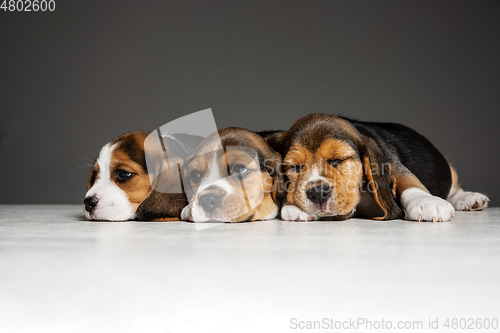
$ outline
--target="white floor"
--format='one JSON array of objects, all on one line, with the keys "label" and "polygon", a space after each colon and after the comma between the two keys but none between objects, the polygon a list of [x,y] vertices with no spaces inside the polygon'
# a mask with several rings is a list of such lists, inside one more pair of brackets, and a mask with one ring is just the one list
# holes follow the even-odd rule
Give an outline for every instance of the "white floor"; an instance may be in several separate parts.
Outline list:
[{"label": "white floor", "polygon": [[[313,222],[305,223],[276,221],[218,225],[198,232],[195,224],[182,222],[152,223],[136,222],[108,223],[83,221],[81,206],[0,206],[0,332],[287,332],[302,331],[299,327],[322,324],[321,329],[304,331],[327,332],[336,325],[345,324],[339,332],[470,331],[443,327],[447,318],[468,319],[500,319],[500,208],[491,208],[481,212],[459,212],[452,222],[422,223],[402,221],[376,222],[368,220],[351,220],[343,222]],[[382,321],[393,326],[391,330],[375,329]],[[439,329],[428,330],[430,320],[438,320]],[[496,329],[476,329],[472,332],[500,332],[500,326]],[[414,325],[414,329],[396,329],[396,325]]]}]

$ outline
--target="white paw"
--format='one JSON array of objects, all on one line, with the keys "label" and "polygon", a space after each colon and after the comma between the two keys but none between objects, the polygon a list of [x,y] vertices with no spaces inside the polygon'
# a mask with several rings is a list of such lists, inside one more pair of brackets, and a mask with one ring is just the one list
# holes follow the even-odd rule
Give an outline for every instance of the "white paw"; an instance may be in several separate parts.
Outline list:
[{"label": "white paw", "polygon": [[448,201],[453,204],[456,210],[463,211],[469,211],[480,210],[487,207],[489,202],[490,201],[488,197],[480,193],[476,192],[472,192],[464,191],[461,188],[458,192],[448,198]]},{"label": "white paw", "polygon": [[311,221],[316,219],[318,218],[314,215],[310,215],[297,206],[293,205],[284,205],[281,210],[281,216],[283,220],[292,221]]},{"label": "white paw", "polygon": [[184,207],[181,213],[181,217],[180,215],[181,220],[186,221],[192,221],[191,218],[191,212],[190,205],[186,205],[188,206]]},{"label": "white paw", "polygon": [[449,202],[441,198],[432,195],[419,189],[412,188],[403,192],[401,198],[401,202],[406,212],[405,220],[426,221],[438,222],[451,220],[455,213],[455,209]]}]

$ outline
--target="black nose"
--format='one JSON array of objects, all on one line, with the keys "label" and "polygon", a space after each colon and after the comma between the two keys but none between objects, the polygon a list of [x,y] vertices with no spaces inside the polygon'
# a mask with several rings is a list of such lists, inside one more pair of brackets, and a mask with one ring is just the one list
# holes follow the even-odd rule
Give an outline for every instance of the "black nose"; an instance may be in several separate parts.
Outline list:
[{"label": "black nose", "polygon": [[218,195],[213,193],[209,193],[209,194],[202,195],[199,199],[199,203],[205,211],[210,212],[214,211],[220,204],[221,202],[221,197]]},{"label": "black nose", "polygon": [[320,186],[313,187],[309,189],[308,189],[306,193],[308,199],[315,203],[320,204],[324,203],[327,199],[330,193],[330,188],[331,187],[322,185]]},{"label": "black nose", "polygon": [[90,213],[94,210],[96,205],[97,205],[98,201],[95,197],[88,197],[84,199],[85,210]]}]

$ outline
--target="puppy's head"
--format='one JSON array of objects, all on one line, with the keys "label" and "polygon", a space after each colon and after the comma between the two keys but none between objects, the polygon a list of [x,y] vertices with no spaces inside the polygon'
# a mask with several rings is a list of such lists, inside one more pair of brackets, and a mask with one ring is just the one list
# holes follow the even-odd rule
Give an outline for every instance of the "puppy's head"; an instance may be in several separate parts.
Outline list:
[{"label": "puppy's head", "polygon": [[276,217],[281,200],[285,195],[280,155],[273,151],[262,137],[248,130],[239,128],[226,128],[213,134],[206,139],[183,167],[183,176],[184,184],[190,203],[186,209],[190,212],[184,218],[197,222],[212,221],[237,222],[270,219]]},{"label": "puppy's head", "polygon": [[146,166],[144,151],[144,140],[150,132],[144,131],[139,131],[122,135],[112,140],[102,148],[97,159],[92,168],[88,182],[88,190],[84,199],[85,215],[88,219],[115,221],[128,220],[134,218],[137,209],[142,202],[151,192],[151,188]]},{"label": "puppy's head", "polygon": [[202,141],[201,137],[181,133],[160,135],[156,132],[139,131],[125,134],[113,139],[101,149],[98,158],[91,171],[88,186],[88,191],[84,200],[86,218],[94,220],[119,221],[137,218],[141,220],[150,220],[166,218],[179,218],[181,210],[188,204],[185,194],[182,189],[182,183],[180,173],[180,165],[198,145]]},{"label": "puppy's head", "polygon": [[345,219],[353,215],[362,195],[362,190],[368,182],[378,204],[383,211],[388,204],[381,202],[382,194],[377,193],[379,184],[384,188],[383,197],[389,196],[390,206],[395,204],[390,192],[385,191],[387,181],[372,172],[372,168],[377,165],[376,157],[371,154],[367,144],[374,149],[369,139],[361,135],[351,123],[341,118],[325,114],[312,114],[298,120],[287,132],[279,133],[268,141],[284,154],[284,163],[287,179],[287,204],[295,205],[309,214],[332,219]]}]

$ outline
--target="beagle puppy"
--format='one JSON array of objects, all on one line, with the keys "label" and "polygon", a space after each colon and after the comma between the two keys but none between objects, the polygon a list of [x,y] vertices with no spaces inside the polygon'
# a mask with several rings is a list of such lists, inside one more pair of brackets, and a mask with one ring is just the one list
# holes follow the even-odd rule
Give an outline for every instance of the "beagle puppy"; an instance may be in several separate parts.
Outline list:
[{"label": "beagle puppy", "polygon": [[[88,190],[84,198],[85,216],[90,220],[115,221],[122,221],[136,219],[143,221],[162,221],[179,220],[180,212],[188,203],[185,193],[158,193],[156,186],[168,184],[169,180],[179,176],[177,170],[173,171],[169,169],[163,171],[152,186],[151,175],[155,170],[151,170],[148,174],[147,166],[145,142],[152,133],[156,136],[156,132],[138,131],[121,135],[110,141],[101,149],[97,159],[92,168],[88,182]],[[163,151],[149,151],[149,155],[165,154],[174,159],[186,158],[203,139],[200,137],[183,134],[175,134],[161,137]]]},{"label": "beagle puppy", "polygon": [[404,218],[417,221],[446,221],[452,218],[457,210],[477,210],[487,207],[489,200],[484,194],[463,191],[459,186],[457,173],[444,156],[424,137],[415,131],[403,125],[388,123],[362,122],[326,114],[312,114],[299,119],[287,132],[279,132],[268,138],[269,144],[283,156],[288,191],[281,215],[284,220],[300,221],[323,220],[342,220],[352,217],[362,217],[383,220]]},{"label": "beagle puppy", "polygon": [[182,171],[184,186],[190,203],[182,211],[181,216],[182,220],[197,222],[217,221],[226,222],[237,222],[273,219],[278,215],[280,204],[286,193],[284,187],[281,156],[271,149],[263,137],[257,133],[241,128],[225,128],[207,137],[183,166]]}]

